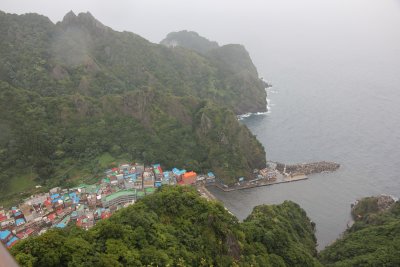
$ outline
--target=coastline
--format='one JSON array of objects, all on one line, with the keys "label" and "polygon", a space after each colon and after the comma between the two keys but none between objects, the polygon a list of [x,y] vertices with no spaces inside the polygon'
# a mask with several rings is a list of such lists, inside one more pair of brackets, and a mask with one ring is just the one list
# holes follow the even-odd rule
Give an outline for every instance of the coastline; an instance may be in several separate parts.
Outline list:
[{"label": "coastline", "polygon": [[292,164],[287,164],[276,162],[269,161],[266,168],[260,171],[257,170],[257,173],[264,173],[266,174],[261,176],[259,175],[255,176],[255,179],[243,181],[239,181],[238,183],[229,186],[224,184],[220,182],[215,182],[206,186],[214,186],[221,190],[225,192],[230,192],[238,190],[250,189],[255,187],[268,186],[278,184],[301,181],[309,179],[308,175],[319,173],[331,172],[335,171],[340,167],[340,163],[323,161],[319,162],[304,163]]}]

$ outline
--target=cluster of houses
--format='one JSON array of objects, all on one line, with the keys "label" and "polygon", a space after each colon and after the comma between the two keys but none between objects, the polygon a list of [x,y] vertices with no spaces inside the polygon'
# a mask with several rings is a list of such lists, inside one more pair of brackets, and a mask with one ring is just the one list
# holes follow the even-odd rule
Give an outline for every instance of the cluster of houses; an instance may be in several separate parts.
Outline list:
[{"label": "cluster of houses", "polygon": [[116,210],[132,204],[137,200],[155,192],[156,188],[165,185],[190,185],[198,183],[210,184],[215,182],[215,175],[211,172],[205,175],[199,175],[193,171],[189,172],[175,168],[170,171],[163,171],[159,163],[151,166],[145,166],[141,164],[122,164],[117,168],[110,169],[105,171],[105,177],[95,184],[90,185],[82,184],[72,189],[53,188],[49,192],[31,196],[17,207],[13,207],[9,210],[0,209],[0,240],[7,248],[11,248],[18,241],[33,235],[39,235],[52,227],[63,228],[72,223],[84,229],[89,229],[98,221],[110,217]]}]

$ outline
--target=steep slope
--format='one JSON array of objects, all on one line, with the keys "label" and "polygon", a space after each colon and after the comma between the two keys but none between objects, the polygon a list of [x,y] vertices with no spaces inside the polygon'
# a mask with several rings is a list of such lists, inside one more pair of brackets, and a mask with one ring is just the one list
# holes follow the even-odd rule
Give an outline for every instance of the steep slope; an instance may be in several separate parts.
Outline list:
[{"label": "steep slope", "polygon": [[208,59],[217,72],[219,77],[223,77],[222,82],[217,84],[217,88],[229,88],[229,91],[226,91],[221,94],[214,97],[215,100],[222,98],[222,102],[229,104],[237,114],[241,114],[249,112],[262,112],[266,111],[266,94],[265,89],[268,85],[259,78],[258,73],[251,59],[249,54],[242,45],[234,44],[219,46],[216,42],[210,41],[195,32],[187,31],[171,32],[161,43],[169,47],[183,47],[195,51],[204,56]]},{"label": "steep slope", "polygon": [[389,209],[383,210],[377,208],[380,197],[366,198],[360,201],[353,210],[356,211],[354,219],[356,220],[352,227],[345,232],[344,236],[322,251],[320,255],[321,261],[327,266],[400,266],[400,256],[398,252],[400,249],[400,203],[397,202],[391,205]]},{"label": "steep slope", "polygon": [[[160,192],[147,197],[135,204],[118,212],[110,218],[100,222],[89,231],[85,231],[71,227],[66,230],[51,230],[42,235],[19,242],[11,249],[21,266],[169,266],[319,266],[318,262],[311,255],[315,249],[315,237],[309,220],[303,211],[295,204],[291,202],[273,206],[262,206],[256,209],[244,223],[239,223],[235,217],[226,211],[220,203],[207,201],[199,196],[195,190],[187,187],[163,187]],[[287,227],[291,231],[290,235],[284,231]]]},{"label": "steep slope", "polygon": [[[238,103],[244,101],[227,77],[221,74],[216,59],[212,60],[205,56],[184,48],[171,48],[151,43],[139,36],[128,32],[116,32],[100,23],[89,13],[68,13],[63,20],[55,25],[48,18],[35,14],[13,15],[0,12],[0,123],[0,161],[1,201],[23,196],[16,193],[25,192],[37,182],[48,187],[62,183],[67,185],[91,178],[105,168],[102,158],[112,156],[108,162],[119,159],[141,161],[148,163],[161,162],[167,169],[176,166],[203,172],[215,169],[216,174],[227,183],[231,183],[239,176],[249,176],[253,168],[265,167],[265,153],[262,146],[245,126],[239,124],[234,117],[238,107],[245,109]],[[253,87],[250,81],[242,80],[241,84],[248,84],[248,89]],[[208,132],[207,125],[212,125],[213,129]],[[221,67],[228,65],[221,61]]]}]

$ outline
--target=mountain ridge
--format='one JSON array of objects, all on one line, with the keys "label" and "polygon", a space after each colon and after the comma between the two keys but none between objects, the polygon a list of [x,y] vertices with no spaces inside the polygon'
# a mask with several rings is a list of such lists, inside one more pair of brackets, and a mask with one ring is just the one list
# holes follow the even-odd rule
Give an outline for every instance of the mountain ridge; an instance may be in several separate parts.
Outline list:
[{"label": "mountain ridge", "polygon": [[[239,176],[251,178],[253,169],[265,167],[265,152],[263,147],[244,125],[237,122],[235,115],[241,113],[266,110],[264,83],[253,73],[247,76],[220,60],[207,57],[184,47],[168,48],[162,45],[154,44],[135,34],[127,32],[117,32],[99,22],[89,13],[68,13],[61,22],[54,24],[47,18],[38,14],[13,15],[2,12],[0,16],[0,33],[3,37],[0,41],[0,97],[2,120],[0,125],[4,130],[4,137],[0,138],[0,179],[5,185],[2,192],[2,201],[26,190],[17,188],[31,188],[34,183],[52,187],[60,183],[75,183],[100,174],[99,170],[105,167],[102,158],[112,156],[108,164],[120,160],[134,160],[149,163],[159,162],[169,168],[176,166],[202,172],[213,170],[226,183],[234,183]],[[215,126],[206,132],[200,130],[203,126],[199,117]]]}]

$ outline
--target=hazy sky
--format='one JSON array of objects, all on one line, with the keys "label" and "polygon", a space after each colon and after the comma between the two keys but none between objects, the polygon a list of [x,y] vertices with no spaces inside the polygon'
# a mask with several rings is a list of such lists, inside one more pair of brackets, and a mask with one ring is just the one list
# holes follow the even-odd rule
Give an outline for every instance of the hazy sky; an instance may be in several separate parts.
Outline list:
[{"label": "hazy sky", "polygon": [[343,54],[343,61],[348,60],[348,55],[360,54],[361,58],[376,52],[373,47],[378,44],[388,46],[384,49],[392,54],[399,52],[399,33],[393,32],[393,28],[387,25],[400,25],[400,0],[386,0],[383,6],[379,0],[239,0],[205,0],[199,1],[177,0],[113,0],[71,0],[67,1],[45,0],[0,0],[0,10],[10,13],[20,13],[35,12],[47,16],[54,22],[61,20],[68,11],[72,10],[76,13],[89,11],[102,23],[116,30],[124,30],[136,33],[153,42],[159,42],[170,32],[184,29],[193,30],[204,36],[221,44],[232,43],[240,43],[245,45],[261,73],[269,73],[271,68],[286,68],[309,62],[313,58],[327,57],[322,60],[329,60],[332,55],[339,57]]},{"label": "hazy sky", "polygon": [[[184,29],[188,29],[208,33],[210,38],[220,39],[221,33],[227,38],[233,34],[243,34],[256,28],[264,19],[270,8],[264,1],[243,1],[227,0],[213,1],[207,0],[203,1],[169,0],[122,1],[84,0],[57,1],[51,0],[11,0],[0,4],[0,8],[4,11],[19,14],[29,12],[36,12],[47,16],[54,22],[59,21],[68,11],[72,10],[76,13],[89,11],[99,20],[105,24],[117,30],[126,30],[135,32],[154,42],[158,42],[169,32]],[[292,7],[285,10],[291,12]],[[280,8],[278,4],[274,7]]]}]

